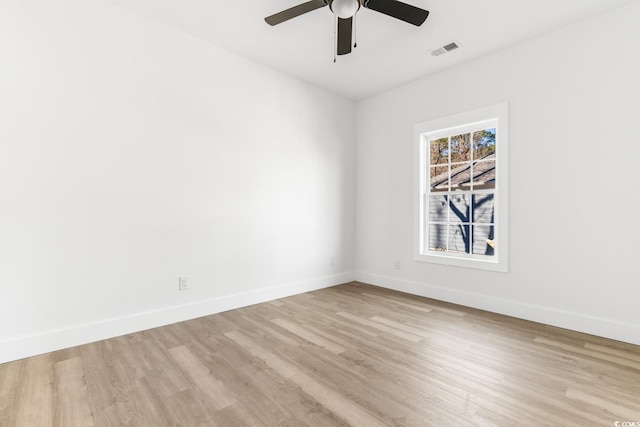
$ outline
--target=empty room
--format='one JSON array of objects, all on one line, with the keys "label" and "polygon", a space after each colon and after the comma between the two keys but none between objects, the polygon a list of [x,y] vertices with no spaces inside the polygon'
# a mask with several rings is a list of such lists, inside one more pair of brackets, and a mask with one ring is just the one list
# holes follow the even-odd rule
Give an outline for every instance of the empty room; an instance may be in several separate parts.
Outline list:
[{"label": "empty room", "polygon": [[181,0],[0,0],[0,427],[81,426],[557,426],[640,427],[640,178],[634,162],[640,155],[640,0],[437,1],[431,0]]}]

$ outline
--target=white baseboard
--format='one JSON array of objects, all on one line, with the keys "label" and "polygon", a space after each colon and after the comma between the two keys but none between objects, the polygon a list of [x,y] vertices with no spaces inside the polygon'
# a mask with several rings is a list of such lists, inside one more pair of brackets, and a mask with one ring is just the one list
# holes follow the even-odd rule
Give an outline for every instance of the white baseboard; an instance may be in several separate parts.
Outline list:
[{"label": "white baseboard", "polygon": [[640,346],[640,325],[626,323],[569,312],[468,292],[459,291],[427,284],[364,272],[347,272],[334,275],[315,278],[303,281],[249,291],[171,307],[54,330],[7,340],[0,342],[0,363],[4,363],[62,349],[123,335],[264,302],[337,285],[355,280],[377,286],[506,315],[625,342]]},{"label": "white baseboard", "polygon": [[640,325],[627,323],[570,312],[504,299],[479,294],[440,287],[424,283],[417,282],[364,272],[356,272],[356,281],[412,294],[514,317],[580,332],[638,345],[640,345]]},{"label": "white baseboard", "polygon": [[0,342],[0,364],[58,350],[166,325],[260,303],[353,281],[355,276],[352,271],[328,276],[319,277],[303,281],[259,289],[166,308],[98,321],[11,339]]}]

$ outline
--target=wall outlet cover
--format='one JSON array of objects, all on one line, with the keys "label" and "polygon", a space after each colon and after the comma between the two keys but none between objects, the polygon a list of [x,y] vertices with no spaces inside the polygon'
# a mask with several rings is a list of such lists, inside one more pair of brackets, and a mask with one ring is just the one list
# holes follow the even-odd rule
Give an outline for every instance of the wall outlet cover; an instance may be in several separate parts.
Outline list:
[{"label": "wall outlet cover", "polygon": [[179,278],[179,291],[183,291],[191,289],[190,288],[190,277],[182,276],[180,277]]}]

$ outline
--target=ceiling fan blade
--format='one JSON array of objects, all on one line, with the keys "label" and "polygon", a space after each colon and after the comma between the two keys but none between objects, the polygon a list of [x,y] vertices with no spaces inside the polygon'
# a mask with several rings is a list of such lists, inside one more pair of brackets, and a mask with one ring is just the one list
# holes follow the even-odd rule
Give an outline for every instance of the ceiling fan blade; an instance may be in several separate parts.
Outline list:
[{"label": "ceiling fan blade", "polygon": [[362,3],[364,7],[387,15],[414,25],[419,26],[426,20],[429,14],[429,11],[395,0],[366,0]]},{"label": "ceiling fan blade", "polygon": [[337,50],[337,55],[344,55],[350,53],[352,49],[352,38],[353,18],[351,17],[346,19],[338,18]]},{"label": "ceiling fan blade", "polygon": [[323,7],[328,4],[328,0],[311,0],[280,12],[265,18],[265,20],[268,24],[273,26],[279,24],[283,22],[301,15]]}]

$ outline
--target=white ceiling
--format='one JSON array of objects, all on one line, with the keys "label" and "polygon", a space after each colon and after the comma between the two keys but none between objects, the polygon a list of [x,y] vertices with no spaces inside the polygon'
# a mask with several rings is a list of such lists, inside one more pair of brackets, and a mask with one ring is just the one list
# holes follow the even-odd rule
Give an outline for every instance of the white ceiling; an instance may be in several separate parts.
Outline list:
[{"label": "white ceiling", "polygon": [[[615,8],[633,0],[405,0],[405,2],[430,11],[430,16],[420,28],[367,9],[362,8],[357,15],[357,47],[351,54],[338,57],[337,63],[333,62],[334,38],[334,17],[327,6],[273,27],[265,23],[263,18],[306,1],[304,0],[108,0],[127,9],[310,83],[324,88],[353,100],[360,100],[428,74],[436,72]],[[437,57],[431,56],[428,51],[454,40],[462,44],[462,49]]]}]

